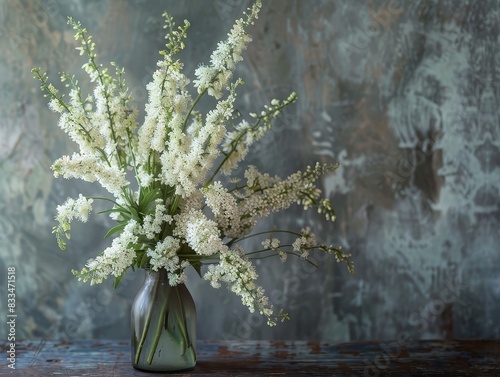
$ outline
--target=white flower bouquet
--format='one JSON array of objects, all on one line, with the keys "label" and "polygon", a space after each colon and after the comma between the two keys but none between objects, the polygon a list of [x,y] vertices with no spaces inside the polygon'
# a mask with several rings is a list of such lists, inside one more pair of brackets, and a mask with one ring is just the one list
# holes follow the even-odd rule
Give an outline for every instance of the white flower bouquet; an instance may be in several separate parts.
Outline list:
[{"label": "white flower bouquet", "polygon": [[[106,235],[112,237],[111,245],[93,259],[89,260],[81,271],[72,271],[79,279],[94,285],[113,275],[116,286],[128,268],[166,269],[172,287],[185,281],[185,269],[190,265],[216,289],[224,282],[252,312],[256,310],[266,317],[270,326],[289,316],[281,310],[277,313],[261,286],[257,284],[258,275],[252,260],[257,258],[297,256],[308,261],[309,254],[315,250],[333,255],[337,261],[344,261],[352,274],[353,268],[350,256],[336,246],[319,243],[309,227],[298,231],[273,229],[266,233],[251,233],[258,221],[297,203],[306,210],[315,207],[329,221],[336,220],[329,201],[323,198],[315,183],[325,173],[336,169],[335,165],[317,165],[295,173],[284,179],[260,172],[255,166],[247,166],[242,177],[231,176],[245,158],[251,146],[266,134],[275,118],[297,98],[295,92],[283,100],[274,100],[257,113],[252,113],[245,119],[233,108],[238,88],[243,82],[233,78],[235,64],[242,60],[242,52],[251,40],[247,30],[257,17],[261,4],[258,0],[233,26],[226,41],[220,42],[210,58],[210,64],[197,67],[192,89],[188,78],[183,73],[183,64],[174,56],[183,49],[189,23],[177,27],[170,15],[164,14],[167,44],[152,80],[147,87],[149,95],[143,125],[138,124],[138,112],[133,106],[124,78],[124,70],[111,62],[115,75],[97,61],[94,41],[80,23],[68,18],[76,33],[75,38],[80,42],[79,51],[89,58],[83,67],[95,86],[92,95],[83,96],[77,80],[69,74],[61,73],[61,80],[69,89],[69,100],[47,81],[49,77],[38,68],[33,69],[36,78],[41,81],[41,88],[50,99],[50,108],[60,114],[59,126],[79,146],[79,152],[57,159],[52,167],[55,177],[76,178],[91,182],[97,182],[112,195],[108,198],[86,197],[82,195],[57,207],[57,225],[54,229],[60,247],[64,249],[69,238],[72,220],[87,221],[92,210],[93,200],[102,199],[111,203],[106,213],[117,223]],[[243,249],[241,242],[250,237],[262,237],[261,249],[248,251]],[[215,107],[204,114],[196,106],[203,96],[215,97]],[[284,243],[277,237],[281,234],[294,235],[294,243]]]}]

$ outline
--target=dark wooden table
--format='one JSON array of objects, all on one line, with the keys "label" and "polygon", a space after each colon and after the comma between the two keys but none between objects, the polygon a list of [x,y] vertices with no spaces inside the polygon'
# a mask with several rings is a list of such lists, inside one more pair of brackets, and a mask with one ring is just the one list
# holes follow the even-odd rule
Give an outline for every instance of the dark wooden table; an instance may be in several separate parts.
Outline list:
[{"label": "dark wooden table", "polygon": [[130,361],[130,343],[126,341],[81,340],[73,341],[22,340],[16,342],[16,370],[7,367],[8,344],[2,339],[2,358],[0,362],[0,376],[42,377],[47,376],[75,377],[146,376],[168,375],[173,376],[439,376],[500,376],[500,340],[453,340],[415,341],[402,347],[395,342],[359,342],[338,344],[296,341],[198,341],[197,346],[198,363],[195,369],[189,372],[164,374],[140,372],[132,368]]}]

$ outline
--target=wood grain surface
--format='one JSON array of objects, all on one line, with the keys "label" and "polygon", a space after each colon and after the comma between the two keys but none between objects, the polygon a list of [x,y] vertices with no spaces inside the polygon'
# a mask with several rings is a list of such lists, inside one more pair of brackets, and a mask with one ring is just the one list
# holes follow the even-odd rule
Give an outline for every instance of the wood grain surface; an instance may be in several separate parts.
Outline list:
[{"label": "wood grain surface", "polygon": [[[500,375],[500,340],[451,340],[417,341],[402,347],[396,342],[361,342],[337,344],[300,341],[197,341],[198,361],[195,370],[168,374],[142,372],[132,368],[130,360],[130,345],[129,341],[107,340],[82,340],[72,341],[24,340],[16,343],[16,369],[12,370],[6,366],[3,359],[0,365],[0,376],[49,376],[88,377],[170,375],[175,376],[386,376],[489,376]],[[2,341],[2,354],[6,354],[8,349],[6,344]]]}]

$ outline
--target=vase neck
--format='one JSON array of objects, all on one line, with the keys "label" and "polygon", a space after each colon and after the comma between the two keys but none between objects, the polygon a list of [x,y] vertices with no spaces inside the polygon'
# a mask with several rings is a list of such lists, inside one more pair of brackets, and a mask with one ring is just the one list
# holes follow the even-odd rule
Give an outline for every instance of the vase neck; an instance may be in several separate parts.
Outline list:
[{"label": "vase neck", "polygon": [[159,271],[154,271],[150,269],[145,269],[145,277],[144,284],[147,285],[156,284],[169,285],[168,273],[165,269],[157,270]]}]

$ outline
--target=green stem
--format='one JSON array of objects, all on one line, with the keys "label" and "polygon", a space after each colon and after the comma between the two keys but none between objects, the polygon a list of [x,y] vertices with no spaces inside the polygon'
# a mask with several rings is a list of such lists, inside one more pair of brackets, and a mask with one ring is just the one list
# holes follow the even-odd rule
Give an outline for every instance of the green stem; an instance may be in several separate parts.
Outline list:
[{"label": "green stem", "polygon": [[[142,333],[140,341],[136,352],[135,359],[136,366],[139,362],[140,355],[145,341],[148,333],[152,315],[153,307],[153,305],[151,305],[148,312],[146,321],[144,329]],[[156,289],[156,284],[155,287]]]},{"label": "green stem", "polygon": [[146,321],[145,327],[141,337],[140,342],[137,349],[135,357],[135,364],[138,364],[139,362],[140,355],[148,332],[149,327],[151,319],[151,308],[148,314],[148,317]]},{"label": "green stem", "polygon": [[231,240],[231,244],[235,243],[257,236],[265,234],[283,233],[291,234],[293,235],[300,236],[301,234],[297,232],[287,230],[279,229],[277,230],[267,231],[263,231],[255,233],[239,238],[234,238]]},{"label": "green stem", "polygon": [[[106,112],[108,119],[110,123],[110,129],[112,138],[115,143],[118,144],[114,127],[114,122],[113,115],[111,111],[109,100],[109,93],[107,92],[108,86],[104,79],[102,71],[99,68],[95,61],[95,55],[92,54],[92,50],[89,47],[89,41],[85,34],[80,27],[78,31],[82,32],[82,46],[89,57],[89,63],[93,66],[97,73],[99,81],[103,88],[106,106]],[[119,152],[117,148],[115,148],[115,157],[121,170],[126,164],[122,162]]]},{"label": "green stem", "polygon": [[[248,130],[243,131],[233,143],[233,145],[231,149],[225,156],[219,164],[209,179],[205,182],[203,186],[204,188],[208,187],[219,172],[220,170],[236,149],[240,141],[248,132]],[[257,127],[260,123],[261,119],[261,116],[256,123],[251,127],[252,129],[257,128]]]},{"label": "green stem", "polygon": [[151,350],[150,351],[147,359],[147,363],[150,365],[152,363],[160,337],[161,337],[162,330],[163,324],[164,326],[165,316],[166,312],[169,301],[169,296],[167,296],[163,301],[163,303],[158,319],[157,327]]},{"label": "green stem", "polygon": [[192,345],[191,341],[189,337],[189,333],[187,327],[187,321],[185,311],[184,304],[180,296],[179,290],[178,289],[178,285],[173,288],[175,289],[181,310],[182,318],[182,326],[179,327],[181,331],[186,344],[187,344],[187,348],[190,348]]},{"label": "green stem", "polygon": [[173,202],[171,206],[169,211],[169,215],[173,216],[176,212],[181,198],[180,199],[180,195],[175,195],[173,201]]},{"label": "green stem", "polygon": [[192,112],[204,94],[207,92],[208,88],[200,92],[186,115],[182,128],[183,133],[186,130],[187,124],[188,121]]},{"label": "green stem", "polygon": [[[280,248],[275,250],[271,249],[263,249],[255,251],[245,253],[245,256],[247,256],[249,260],[267,259],[268,258],[275,257],[279,255],[279,251],[281,251],[288,255],[292,255],[300,258],[300,254],[296,253],[297,252],[283,250],[284,247],[291,247],[294,245],[288,244],[283,244],[285,245],[280,245]],[[272,253],[264,256],[250,257],[248,256],[261,253],[265,253],[263,252],[270,252]],[[306,258],[305,261],[310,264],[316,268],[320,267],[310,260]],[[310,247],[309,249],[311,250],[318,249],[318,247]]]}]

